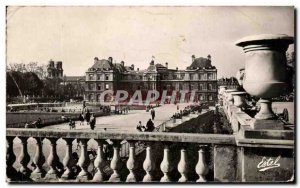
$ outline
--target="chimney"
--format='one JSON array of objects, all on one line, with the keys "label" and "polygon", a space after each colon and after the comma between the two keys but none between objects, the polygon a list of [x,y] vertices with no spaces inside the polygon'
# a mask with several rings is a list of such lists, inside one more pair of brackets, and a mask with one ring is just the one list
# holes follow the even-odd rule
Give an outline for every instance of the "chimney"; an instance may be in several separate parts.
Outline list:
[{"label": "chimney", "polygon": [[168,62],[167,63],[166,61],[165,66],[168,70]]},{"label": "chimney", "polygon": [[192,64],[195,60],[195,55],[192,55]]},{"label": "chimney", "polygon": [[121,64],[124,68],[124,61],[121,61]]},{"label": "chimney", "polygon": [[131,65],[132,70],[134,70],[134,64]]},{"label": "chimney", "polygon": [[108,58],[109,63],[113,64],[111,63],[113,63],[113,58],[111,57]]},{"label": "chimney", "polygon": [[151,60],[150,65],[154,65],[154,60]]},{"label": "chimney", "polygon": [[211,55],[209,55],[208,54],[207,59],[211,61]]},{"label": "chimney", "polygon": [[176,71],[178,71],[178,67],[176,67]]},{"label": "chimney", "polygon": [[98,61],[98,57],[95,57],[94,59],[94,63],[96,63]]}]

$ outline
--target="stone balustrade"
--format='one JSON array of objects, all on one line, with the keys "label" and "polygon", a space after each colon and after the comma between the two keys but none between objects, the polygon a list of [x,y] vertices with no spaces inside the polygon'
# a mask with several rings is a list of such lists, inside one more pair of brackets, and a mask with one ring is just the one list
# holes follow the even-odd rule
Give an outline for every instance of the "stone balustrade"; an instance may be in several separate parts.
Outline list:
[{"label": "stone balustrade", "polygon": [[236,141],[236,145],[239,150],[237,153],[240,167],[239,167],[241,174],[240,180],[244,182],[260,182],[277,181],[281,182],[285,181],[290,182],[294,182],[294,166],[295,162],[294,153],[294,148],[295,144],[294,137],[294,130],[291,125],[287,125],[278,118],[270,120],[255,119],[252,114],[249,114],[235,106],[233,102],[228,100],[228,98],[224,93],[219,96],[223,101],[221,108],[224,112],[231,126]]},{"label": "stone balustrade", "polygon": [[[193,181],[202,182],[206,182],[207,165],[207,146],[222,146],[235,145],[235,138],[231,135],[201,134],[148,132],[139,133],[117,132],[102,132],[75,130],[56,130],[26,129],[17,129],[9,128],[6,130],[7,146],[7,179],[12,182],[17,181],[57,182],[118,182],[122,181],[131,182],[154,182],[158,181],[163,182],[177,181],[182,182]],[[74,170],[75,163],[72,154],[72,144],[75,139],[80,143],[80,156],[77,162],[79,169],[79,173],[75,175]],[[95,170],[94,174],[90,168],[91,160],[88,154],[88,140],[95,140],[97,144],[97,150],[93,163]],[[113,155],[108,164],[104,156],[104,146],[108,138],[112,144]],[[141,142],[145,145],[145,158],[137,160],[136,145]],[[163,157],[162,161],[155,161],[156,152],[155,145],[163,142],[164,147],[162,153]],[[58,156],[58,147],[57,142],[59,138],[65,141],[64,150],[65,154],[61,162]],[[193,155],[198,155],[198,162],[191,170],[187,156],[188,152],[193,152]],[[21,150],[19,156],[15,156],[14,147],[14,140],[17,136],[21,141]],[[36,140],[35,153],[32,158],[28,153],[28,148],[34,146],[29,146],[28,138]],[[50,140],[50,150],[47,158],[43,150],[43,139]],[[186,149],[186,144],[194,144],[198,145],[198,149],[191,151]],[[197,173],[198,179],[189,179],[188,175],[189,171],[193,171]],[[175,179],[170,173],[175,167],[181,178]],[[159,168],[163,174],[162,177],[158,178],[152,173]],[[172,156],[180,155],[180,160],[176,165],[171,160]],[[171,150],[172,144],[182,144],[181,148],[177,149],[177,151]],[[144,177],[139,179],[137,175],[137,170],[144,171]],[[17,158],[21,168],[17,169],[13,166]],[[128,156],[121,157],[123,149],[128,150]],[[31,170],[28,167],[31,160],[34,166]],[[112,173],[107,177],[107,168],[109,167]],[[125,149],[122,145],[124,141],[129,143]],[[138,162],[142,162],[142,169],[137,169],[139,165]],[[161,163],[160,166],[153,165],[157,162]],[[57,165],[62,162],[63,168]],[[123,168],[127,168],[125,175]],[[45,169],[45,161],[48,170]]]}]

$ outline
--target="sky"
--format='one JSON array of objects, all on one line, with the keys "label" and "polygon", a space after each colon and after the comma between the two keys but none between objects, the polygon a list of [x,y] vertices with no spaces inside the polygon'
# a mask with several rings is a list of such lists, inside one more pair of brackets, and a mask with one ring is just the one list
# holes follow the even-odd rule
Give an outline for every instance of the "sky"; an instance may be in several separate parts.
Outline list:
[{"label": "sky", "polygon": [[[82,76],[88,68],[92,66],[94,57],[101,59],[106,59],[111,56],[118,63],[123,60],[127,66],[134,64],[136,68],[147,69],[153,55],[155,58],[155,62],[163,64],[168,61],[169,68],[174,68],[184,69],[191,64],[191,56],[204,57],[210,54],[212,58],[212,65],[218,68],[218,78],[224,77],[235,76],[237,71],[244,66],[244,54],[242,49],[233,43],[239,39],[249,35],[264,34],[286,34],[294,37],[294,7],[162,7],[87,7],[7,7],[7,32],[6,59],[7,63],[22,63],[37,62],[45,65],[51,58],[55,61],[63,61],[64,74],[68,76]],[[287,49],[294,52],[294,44]]]}]

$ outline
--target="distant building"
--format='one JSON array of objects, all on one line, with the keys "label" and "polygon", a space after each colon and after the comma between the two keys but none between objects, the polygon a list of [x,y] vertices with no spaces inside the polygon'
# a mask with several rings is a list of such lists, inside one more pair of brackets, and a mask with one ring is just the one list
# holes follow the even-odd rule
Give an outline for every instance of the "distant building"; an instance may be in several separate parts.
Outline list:
[{"label": "distant building", "polygon": [[60,61],[55,62],[52,60],[51,59],[48,63],[47,68],[47,78],[58,78],[62,79],[63,77],[63,73],[62,62]]},{"label": "distant building", "polygon": [[[135,69],[135,65],[128,66],[122,61],[119,63],[113,63],[113,58],[103,59],[99,60],[96,56],[94,59],[94,64],[87,70],[85,79],[86,81],[85,100],[90,101],[100,101],[100,96],[103,91],[107,90],[111,90],[115,91],[120,90],[124,90],[128,91],[130,97],[137,90],[141,90],[144,100],[148,90],[158,90],[161,94],[163,90],[167,90],[167,96],[171,96],[174,90],[178,92],[176,100],[180,99],[179,90],[187,90],[190,92],[186,95],[186,99],[189,99],[192,90],[196,91],[195,101],[210,102],[213,104],[217,99],[217,68],[211,64],[211,56],[209,55],[205,58],[201,57],[196,59],[193,54],[191,64],[185,70],[171,69],[168,68],[168,62],[163,65],[155,62],[151,60],[147,69],[143,70]],[[109,100],[111,99],[108,95],[105,100]]]},{"label": "distant building", "polygon": [[63,82],[61,84],[67,85],[70,84],[74,87],[74,89],[76,92],[75,96],[77,97],[81,97],[83,98],[85,90],[85,76],[64,76],[63,78]]},{"label": "distant building", "polygon": [[224,78],[218,79],[218,87],[221,86],[227,86],[227,89],[237,89],[239,86],[238,80],[234,77],[229,77],[231,78]]}]

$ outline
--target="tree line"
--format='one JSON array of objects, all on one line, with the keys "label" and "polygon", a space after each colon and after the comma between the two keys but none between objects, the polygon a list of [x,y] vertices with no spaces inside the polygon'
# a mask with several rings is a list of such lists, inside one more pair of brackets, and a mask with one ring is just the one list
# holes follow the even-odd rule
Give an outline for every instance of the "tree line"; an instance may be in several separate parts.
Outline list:
[{"label": "tree line", "polygon": [[6,76],[6,80],[7,100],[11,101],[12,98],[19,97],[23,98],[29,96],[32,98],[43,98],[46,100],[52,99],[55,100],[64,100],[78,97],[78,89],[81,93],[84,89],[82,85],[78,86],[69,83],[65,85],[64,79],[58,78],[47,78],[47,66],[43,65],[39,65],[35,61],[26,65],[22,63],[17,63],[11,64],[7,66]]}]

